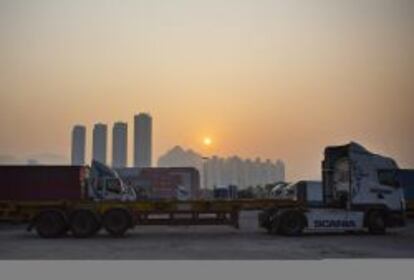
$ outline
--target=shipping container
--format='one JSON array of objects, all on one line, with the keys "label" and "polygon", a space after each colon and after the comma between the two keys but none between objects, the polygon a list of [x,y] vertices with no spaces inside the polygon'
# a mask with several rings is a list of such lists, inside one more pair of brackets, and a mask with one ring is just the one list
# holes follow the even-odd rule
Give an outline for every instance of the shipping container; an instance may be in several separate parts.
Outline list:
[{"label": "shipping container", "polygon": [[116,169],[119,175],[126,184],[134,188],[137,194],[137,199],[141,200],[176,199],[195,199],[199,197],[199,190],[200,186],[199,179],[199,175],[197,169],[193,168],[178,167],[168,168],[137,168],[120,168]]},{"label": "shipping container", "polygon": [[73,200],[84,199],[87,194],[85,180],[88,175],[88,168],[81,166],[19,166],[0,166],[0,200],[52,200]]}]

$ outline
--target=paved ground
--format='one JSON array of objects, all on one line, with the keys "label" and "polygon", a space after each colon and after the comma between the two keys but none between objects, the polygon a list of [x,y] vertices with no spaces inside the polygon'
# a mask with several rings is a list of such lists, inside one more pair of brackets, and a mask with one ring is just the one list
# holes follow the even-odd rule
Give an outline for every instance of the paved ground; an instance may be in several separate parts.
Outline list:
[{"label": "paved ground", "polygon": [[384,236],[372,236],[364,233],[354,234],[309,234],[299,237],[270,236],[257,227],[257,212],[246,212],[241,214],[241,229],[237,230],[226,226],[171,227],[167,226],[158,226],[137,228],[122,239],[114,239],[109,237],[102,231],[97,237],[90,239],[75,239],[71,237],[52,240],[40,239],[33,233],[24,232],[24,228],[18,227],[0,226],[0,259],[159,259],[163,260],[180,259],[190,260],[195,259],[320,259],[331,258],[414,258],[414,220],[406,228],[392,230]]}]

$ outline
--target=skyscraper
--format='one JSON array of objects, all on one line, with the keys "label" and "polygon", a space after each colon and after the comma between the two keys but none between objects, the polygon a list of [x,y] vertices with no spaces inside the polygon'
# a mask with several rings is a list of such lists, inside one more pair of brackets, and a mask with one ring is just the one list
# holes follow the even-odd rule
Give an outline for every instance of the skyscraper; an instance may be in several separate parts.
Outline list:
[{"label": "skyscraper", "polygon": [[145,113],[140,113],[134,117],[134,167],[151,167],[152,163],[151,161],[152,153],[152,119],[150,115]]},{"label": "skyscraper", "polygon": [[112,144],[112,166],[118,168],[122,167],[126,167],[127,163],[127,123],[120,122],[116,122],[113,127],[112,135],[113,139]]},{"label": "skyscraper", "polygon": [[93,140],[92,155],[92,159],[100,162],[104,164],[106,164],[107,139],[107,125],[100,123],[96,124],[95,125],[93,131]]},{"label": "skyscraper", "polygon": [[85,163],[85,152],[86,132],[86,128],[83,126],[79,125],[75,125],[73,128],[72,133],[71,154],[71,164],[74,165],[84,165]]}]

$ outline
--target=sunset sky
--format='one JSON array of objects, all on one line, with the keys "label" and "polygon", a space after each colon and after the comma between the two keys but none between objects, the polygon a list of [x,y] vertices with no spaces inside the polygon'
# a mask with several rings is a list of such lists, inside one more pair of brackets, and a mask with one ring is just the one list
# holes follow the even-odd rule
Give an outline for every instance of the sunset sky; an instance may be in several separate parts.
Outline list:
[{"label": "sunset sky", "polygon": [[[324,146],[358,141],[372,151],[393,156],[402,167],[414,168],[414,1],[348,0],[281,1],[253,0],[221,0],[73,1],[0,1],[0,154],[21,157],[44,153],[61,155],[70,159],[70,135],[73,124],[87,125],[87,158],[91,157],[92,125],[97,122],[107,123],[111,132],[114,121],[126,121],[129,125],[129,162],[132,162],[133,115],[139,112],[149,112],[153,118],[154,159],[175,145],[191,148],[205,155],[256,157],[285,160],[288,179],[316,179],[320,177],[320,163]],[[205,137],[211,137],[211,146],[202,144]]]}]

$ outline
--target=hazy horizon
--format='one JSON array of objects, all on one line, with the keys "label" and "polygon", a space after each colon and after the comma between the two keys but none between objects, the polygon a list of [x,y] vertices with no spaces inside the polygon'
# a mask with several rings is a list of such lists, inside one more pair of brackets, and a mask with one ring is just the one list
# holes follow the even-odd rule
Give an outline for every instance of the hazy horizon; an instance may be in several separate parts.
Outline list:
[{"label": "hazy horizon", "polygon": [[[204,155],[238,156],[246,158],[281,159],[286,163],[287,179],[320,179],[320,164],[325,146],[357,141],[371,151],[395,158],[401,167],[414,168],[414,132],[413,128],[414,80],[414,1],[358,0],[272,1],[267,0],[153,1],[17,1],[0,1],[0,155],[23,157],[38,154],[49,154],[70,157],[71,129],[76,124],[84,124],[87,128],[86,158],[90,161],[93,123],[108,123],[108,152],[111,148],[112,123],[119,121],[128,122],[128,163],[132,162],[133,116],[140,112],[149,112],[153,118],[153,161],[175,145],[190,148]],[[202,145],[205,137],[213,139],[211,146]]]}]

